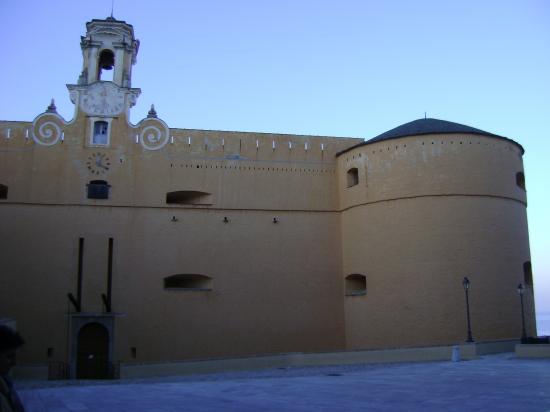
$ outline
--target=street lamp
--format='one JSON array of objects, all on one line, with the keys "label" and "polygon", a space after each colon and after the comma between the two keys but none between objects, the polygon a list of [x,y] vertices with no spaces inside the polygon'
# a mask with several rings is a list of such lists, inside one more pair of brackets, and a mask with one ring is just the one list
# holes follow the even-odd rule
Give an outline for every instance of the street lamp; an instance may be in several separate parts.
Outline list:
[{"label": "street lamp", "polygon": [[522,334],[521,341],[522,343],[526,343],[527,339],[525,326],[524,311],[524,307],[523,296],[525,289],[522,283],[519,283],[517,287],[517,291],[520,297],[521,308],[522,324]]},{"label": "street lamp", "polygon": [[468,331],[468,336],[466,342],[471,343],[475,342],[474,341],[472,336],[471,327],[470,315],[469,304],[469,296],[468,294],[470,286],[470,282],[468,278],[464,276],[462,283],[465,293],[466,303],[467,323]]}]

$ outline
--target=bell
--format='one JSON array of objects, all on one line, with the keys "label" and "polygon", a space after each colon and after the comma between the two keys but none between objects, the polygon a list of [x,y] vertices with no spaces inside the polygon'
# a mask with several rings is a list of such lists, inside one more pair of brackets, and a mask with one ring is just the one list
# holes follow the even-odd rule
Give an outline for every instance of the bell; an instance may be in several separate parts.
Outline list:
[{"label": "bell", "polygon": [[115,62],[114,61],[114,55],[112,51],[108,50],[104,50],[101,52],[99,66],[102,70],[112,70]]}]

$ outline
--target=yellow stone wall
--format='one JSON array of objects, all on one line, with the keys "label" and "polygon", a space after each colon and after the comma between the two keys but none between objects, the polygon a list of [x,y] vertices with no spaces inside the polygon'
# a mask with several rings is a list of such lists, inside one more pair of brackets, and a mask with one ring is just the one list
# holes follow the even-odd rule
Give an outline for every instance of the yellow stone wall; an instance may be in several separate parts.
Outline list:
[{"label": "yellow stone wall", "polygon": [[[525,191],[516,185],[515,174],[523,171],[521,148],[513,142],[472,134],[414,136],[358,146],[360,139],[177,129],[170,129],[170,142],[158,150],[146,150],[136,139],[141,125],[129,125],[124,115],[112,120],[110,147],[89,147],[90,120],[80,112],[72,122],[62,122],[63,140],[46,147],[33,142],[31,122],[0,122],[0,183],[8,185],[8,198],[0,201],[3,279],[2,292],[1,316],[15,319],[29,343],[22,352],[23,364],[46,362],[46,348],[54,347],[54,360],[67,360],[69,330],[67,293],[76,294],[78,239],[85,238],[83,270],[83,313],[104,312],[100,294],[106,293],[108,241],[114,239],[112,304],[116,314],[113,360],[125,362],[151,362],[283,352],[451,344],[466,339],[465,301],[461,281],[467,275],[472,283],[470,296],[473,334],[476,341],[517,338],[521,329],[516,285],[523,280],[523,263],[529,260]],[[201,273],[212,278],[212,291],[197,292],[164,290],[163,278],[178,273]],[[178,190],[196,190],[212,194],[210,205],[167,205],[165,193]],[[367,295],[344,296],[345,276],[362,273],[367,279]],[[109,200],[87,199],[86,184],[92,179],[104,179],[111,185]],[[111,166],[105,174],[91,174],[86,161],[93,152],[107,155]],[[532,288],[526,293],[528,332],[535,332]],[[347,188],[347,170],[358,168],[359,184]],[[137,358],[131,358],[131,347],[137,348]]]},{"label": "yellow stone wall", "polygon": [[[63,141],[46,147],[24,137],[33,124],[24,122],[0,122],[0,133],[10,127],[10,140],[0,135],[0,183],[8,185],[8,198],[0,201],[0,224],[3,242],[0,257],[5,271],[3,291],[15,291],[2,298],[1,315],[17,320],[17,325],[28,341],[20,356],[23,364],[67,359],[69,326],[67,312],[75,312],[65,295],[77,293],[78,238],[84,238],[82,312],[101,313],[104,309],[100,296],[107,290],[108,238],[114,239],[113,286],[113,311],[121,315],[115,318],[114,360],[121,361],[158,361],[296,351],[336,350],[345,347],[343,295],[335,153],[359,140],[342,138],[170,129],[174,142],[152,152],[134,141],[137,130],[122,117],[113,120],[111,142],[108,148],[88,147],[89,120],[81,114],[63,127]],[[163,278],[177,273],[197,273],[213,277],[212,292],[196,292],[164,290]],[[212,205],[167,205],[165,193],[175,190],[197,190],[212,193]],[[108,200],[87,199],[86,184],[93,179],[104,179],[112,186]],[[108,155],[112,167],[105,175],[91,174],[86,162],[91,153]],[[47,347],[54,347],[54,359],[46,359]],[[131,347],[137,347],[137,359],[131,358]]]}]

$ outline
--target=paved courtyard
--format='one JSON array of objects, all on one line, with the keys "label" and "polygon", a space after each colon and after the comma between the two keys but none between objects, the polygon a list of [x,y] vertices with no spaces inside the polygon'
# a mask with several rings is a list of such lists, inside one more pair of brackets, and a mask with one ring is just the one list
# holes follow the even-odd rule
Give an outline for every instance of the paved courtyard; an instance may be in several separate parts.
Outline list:
[{"label": "paved courtyard", "polygon": [[487,356],[472,361],[337,366],[273,369],[260,371],[221,373],[217,374],[115,381],[19,382],[18,388],[28,412],[41,411],[55,412],[76,411],[149,411],[331,411],[537,411],[550,412],[550,360],[534,360],[516,359],[513,354]]}]

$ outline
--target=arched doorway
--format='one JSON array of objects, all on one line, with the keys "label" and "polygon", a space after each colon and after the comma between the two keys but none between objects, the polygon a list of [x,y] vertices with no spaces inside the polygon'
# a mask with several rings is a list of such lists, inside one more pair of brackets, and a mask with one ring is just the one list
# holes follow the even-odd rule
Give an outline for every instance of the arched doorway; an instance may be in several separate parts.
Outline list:
[{"label": "arched doorway", "polygon": [[105,379],[109,378],[109,333],[105,326],[95,323],[89,323],[83,326],[78,333],[77,344],[77,354],[76,379]]}]

